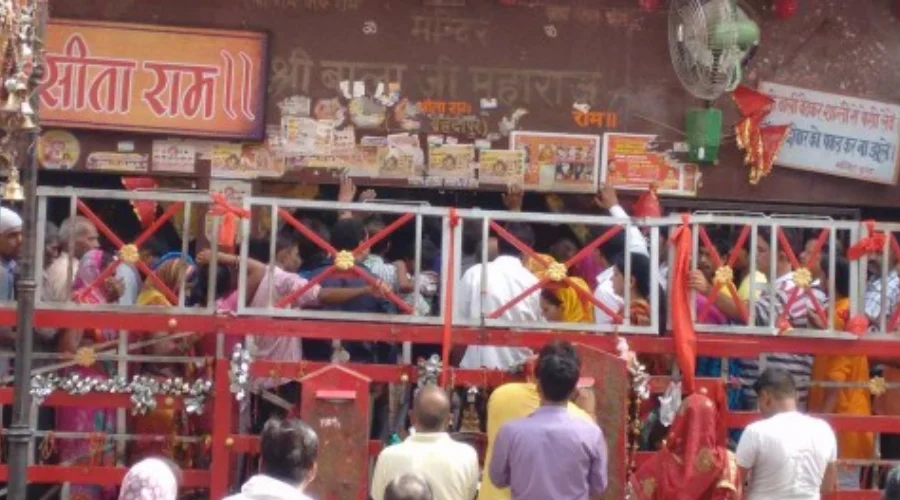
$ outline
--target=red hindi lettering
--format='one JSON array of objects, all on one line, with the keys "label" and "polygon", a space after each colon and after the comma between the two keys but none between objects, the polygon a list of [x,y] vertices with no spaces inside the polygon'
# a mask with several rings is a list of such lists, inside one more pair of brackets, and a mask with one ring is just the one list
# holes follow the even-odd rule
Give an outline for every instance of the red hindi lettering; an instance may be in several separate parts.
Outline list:
[{"label": "red hindi lettering", "polygon": [[[216,78],[219,73],[219,68],[207,66],[172,63],[143,62],[143,69],[154,73],[155,81],[153,87],[143,92],[142,97],[144,101],[154,114],[160,117],[172,117],[181,116],[192,118],[200,114],[205,119],[212,119],[215,114],[215,98]],[[189,81],[183,83],[182,76],[190,76]]]}]

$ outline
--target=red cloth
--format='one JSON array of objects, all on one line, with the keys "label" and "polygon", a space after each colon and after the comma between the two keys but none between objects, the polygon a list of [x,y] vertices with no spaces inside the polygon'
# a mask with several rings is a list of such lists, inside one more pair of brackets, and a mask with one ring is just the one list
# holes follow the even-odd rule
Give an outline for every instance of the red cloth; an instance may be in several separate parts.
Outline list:
[{"label": "red cloth", "polygon": [[755,89],[742,85],[731,93],[732,98],[739,109],[742,117],[761,117],[768,114],[774,104],[774,99],[767,95],[762,93]]},{"label": "red cloth", "polygon": [[691,295],[688,285],[688,281],[691,270],[691,257],[692,235],[687,216],[684,215],[684,224],[673,232],[671,241],[675,246],[675,257],[672,269],[672,288],[670,292],[671,298],[670,306],[676,357],[682,376],[682,385],[684,393],[689,394],[694,391],[694,379],[696,367],[696,337],[691,316]]},{"label": "red cloth", "polygon": [[664,448],[643,464],[630,481],[637,500],[735,500],[741,498],[741,487],[738,470],[734,457],[724,445],[724,435],[717,433],[718,415],[715,403],[705,395],[695,394],[685,399],[672,425]]}]

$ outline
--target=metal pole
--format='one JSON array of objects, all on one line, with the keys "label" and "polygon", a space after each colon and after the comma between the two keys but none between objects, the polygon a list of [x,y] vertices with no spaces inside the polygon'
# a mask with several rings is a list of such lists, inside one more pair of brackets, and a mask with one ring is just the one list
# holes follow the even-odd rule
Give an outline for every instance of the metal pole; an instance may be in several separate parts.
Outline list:
[{"label": "metal pole", "polygon": [[[27,468],[29,461],[29,448],[33,433],[29,424],[31,407],[30,386],[34,331],[33,319],[35,308],[36,270],[33,265],[36,253],[37,225],[36,213],[37,171],[38,167],[36,149],[41,130],[39,126],[25,134],[26,163],[21,170],[21,180],[24,192],[24,200],[22,209],[23,227],[23,242],[21,258],[18,263],[17,302],[17,334],[15,346],[16,358],[15,366],[14,401],[11,426],[8,432],[10,446],[8,475],[10,500],[27,500]],[[42,52],[47,16],[47,0],[31,0],[30,4],[34,7],[34,67],[29,87],[32,92],[31,101],[36,114],[35,121],[39,125],[37,118],[39,102],[37,88],[43,74]]]}]

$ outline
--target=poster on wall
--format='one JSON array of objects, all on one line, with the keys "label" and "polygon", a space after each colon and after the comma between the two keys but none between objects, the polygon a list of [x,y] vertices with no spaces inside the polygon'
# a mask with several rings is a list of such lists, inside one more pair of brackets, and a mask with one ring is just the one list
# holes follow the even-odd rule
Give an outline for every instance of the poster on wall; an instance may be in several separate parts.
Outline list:
[{"label": "poster on wall", "polygon": [[700,178],[699,167],[695,164],[686,164],[674,160],[666,153],[653,151],[651,145],[658,138],[654,135],[604,133],[603,165],[600,182],[623,190],[646,190],[655,184],[660,194],[683,196],[696,196]]},{"label": "poster on wall", "polygon": [[776,159],[776,165],[888,185],[896,184],[900,162],[899,148],[900,144],[900,106],[766,82],[762,82],[759,90],[775,99],[775,104],[764,122],[768,125],[791,124],[791,131]]},{"label": "poster on wall", "polygon": [[247,179],[280,177],[284,172],[285,167],[284,158],[271,149],[267,143],[253,144],[239,144],[239,160],[235,162],[232,155],[238,152],[237,148],[228,147],[224,148],[214,148],[214,153],[221,153],[213,156],[214,160],[211,164],[211,177]]},{"label": "poster on wall", "polygon": [[600,155],[601,137],[593,135],[580,135],[516,131],[510,135],[510,150],[523,150],[525,158],[524,189],[534,191],[585,193],[596,192]]},{"label": "poster on wall", "polygon": [[445,145],[430,147],[428,151],[428,160],[427,177],[434,179],[467,179],[473,177],[473,164],[475,157],[475,152],[474,145],[469,144],[467,145]]},{"label": "poster on wall", "polygon": [[172,173],[191,174],[195,173],[195,168],[197,153],[197,149],[195,145],[191,143],[182,141],[162,140],[163,141],[153,141],[152,146],[152,163],[151,167],[153,172]]},{"label": "poster on wall", "polygon": [[105,152],[94,152],[87,156],[85,164],[86,169],[90,171],[121,172],[145,172],[149,171],[150,160],[148,154]]},{"label": "poster on wall", "polygon": [[479,171],[478,175],[479,185],[497,185],[502,186],[521,185],[524,179],[525,165],[524,150],[495,150],[487,149],[479,152]]},{"label": "poster on wall", "polygon": [[38,158],[40,165],[44,168],[54,170],[66,170],[72,168],[78,162],[81,153],[80,144],[76,137],[69,132],[61,130],[50,130],[41,135],[38,142]]},{"label": "poster on wall", "polygon": [[138,24],[52,19],[48,24],[44,47],[45,52],[46,76],[40,91],[41,120],[43,124],[67,127],[257,140],[263,139],[267,66],[267,34],[260,32],[189,28]]}]

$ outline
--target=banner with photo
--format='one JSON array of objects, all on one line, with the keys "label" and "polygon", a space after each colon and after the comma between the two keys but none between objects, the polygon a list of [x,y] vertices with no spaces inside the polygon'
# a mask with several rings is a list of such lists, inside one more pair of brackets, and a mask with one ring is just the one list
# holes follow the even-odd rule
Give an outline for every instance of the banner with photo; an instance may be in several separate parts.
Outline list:
[{"label": "banner with photo", "polygon": [[646,190],[655,185],[659,194],[683,196],[696,196],[700,181],[699,165],[679,162],[668,152],[654,150],[653,146],[658,136],[633,134],[607,133],[604,137],[603,162],[600,182],[620,189],[637,191]]},{"label": "banner with photo", "polygon": [[584,193],[596,193],[600,156],[601,140],[600,136],[517,131],[510,134],[510,150],[523,151],[525,167],[523,188],[532,191]]}]

